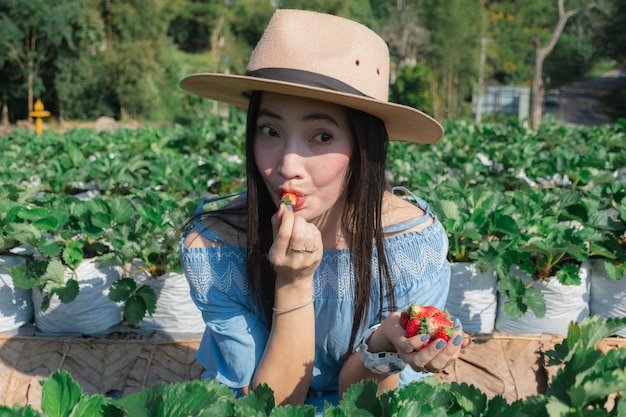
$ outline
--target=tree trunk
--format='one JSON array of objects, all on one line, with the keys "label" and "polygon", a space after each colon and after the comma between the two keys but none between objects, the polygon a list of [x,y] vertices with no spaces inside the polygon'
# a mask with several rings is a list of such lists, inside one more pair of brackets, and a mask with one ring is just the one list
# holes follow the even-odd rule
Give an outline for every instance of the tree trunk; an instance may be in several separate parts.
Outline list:
[{"label": "tree trunk", "polygon": [[6,126],[5,127],[9,125],[8,106],[6,103],[3,103],[2,107],[2,111],[1,122],[2,126]]},{"label": "tree trunk", "polygon": [[[563,4],[564,0],[558,0],[558,4],[559,18],[551,38],[546,45],[542,48],[538,39],[534,40],[536,54],[533,78],[532,93],[531,128],[537,129],[541,123],[543,110],[543,98],[544,90],[542,74],[543,64],[546,57],[554,47],[560,36],[569,18],[582,10],[580,9],[573,9],[566,12]],[[585,7],[588,9],[595,7],[595,3],[591,3]]]},{"label": "tree trunk", "polygon": [[[33,90],[33,76],[31,71],[27,76],[27,99],[28,111],[27,116],[28,114],[28,120],[31,121],[33,120],[29,113],[34,110],[33,105],[34,107]],[[30,62],[29,65],[29,69],[32,70],[32,67]]]},{"label": "tree trunk", "polygon": [[538,40],[535,40],[535,61],[532,85],[531,100],[532,100],[531,109],[532,109],[531,116],[531,126],[533,129],[537,129],[542,121],[543,107],[544,87],[542,75],[542,69],[546,54],[544,48],[541,48]]}]

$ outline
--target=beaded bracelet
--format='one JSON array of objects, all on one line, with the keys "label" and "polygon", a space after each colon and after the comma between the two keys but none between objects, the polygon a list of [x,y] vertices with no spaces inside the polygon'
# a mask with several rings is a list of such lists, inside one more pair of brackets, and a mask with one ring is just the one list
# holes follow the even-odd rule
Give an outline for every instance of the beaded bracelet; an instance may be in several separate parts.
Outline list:
[{"label": "beaded bracelet", "polygon": [[309,305],[313,303],[314,299],[311,299],[311,300],[305,303],[291,307],[281,308],[272,307],[272,310],[277,313],[284,313],[294,311]]}]

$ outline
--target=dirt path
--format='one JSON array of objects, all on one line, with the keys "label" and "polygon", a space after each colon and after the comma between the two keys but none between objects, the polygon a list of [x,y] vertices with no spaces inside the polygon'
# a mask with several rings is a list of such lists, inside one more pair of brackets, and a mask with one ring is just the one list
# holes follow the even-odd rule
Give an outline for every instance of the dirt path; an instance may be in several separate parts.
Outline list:
[{"label": "dirt path", "polygon": [[619,76],[619,71],[615,70],[607,73],[601,77],[589,79],[570,85],[561,88],[559,109],[555,109],[558,114],[560,119],[569,125],[576,126],[596,126],[613,122],[606,115],[602,114],[601,109],[598,103],[599,98],[626,82],[626,78]]}]

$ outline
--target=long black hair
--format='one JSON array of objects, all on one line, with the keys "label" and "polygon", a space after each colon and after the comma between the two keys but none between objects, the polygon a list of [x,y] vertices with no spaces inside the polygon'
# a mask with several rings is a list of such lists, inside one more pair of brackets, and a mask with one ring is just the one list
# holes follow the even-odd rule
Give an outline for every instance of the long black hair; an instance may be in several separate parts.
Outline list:
[{"label": "long black hair", "polygon": [[[385,168],[388,140],[387,131],[383,121],[369,114],[345,107],[347,118],[354,142],[353,151],[345,186],[346,200],[341,226],[344,230],[351,253],[355,289],[354,318],[349,346],[353,345],[360,327],[368,316],[373,284],[378,286],[382,307],[384,294],[388,294],[391,308],[395,309],[396,302],[384,247],[382,217],[383,196],[386,189]],[[267,320],[271,325],[275,283],[275,272],[267,257],[273,241],[271,218],[277,209],[270,196],[254,159],[253,144],[262,93],[253,91],[250,98],[247,121],[246,142],[247,198],[247,281],[254,294],[258,296]],[[373,283],[373,248],[377,250],[379,282]],[[382,311],[378,314],[382,319]]]}]

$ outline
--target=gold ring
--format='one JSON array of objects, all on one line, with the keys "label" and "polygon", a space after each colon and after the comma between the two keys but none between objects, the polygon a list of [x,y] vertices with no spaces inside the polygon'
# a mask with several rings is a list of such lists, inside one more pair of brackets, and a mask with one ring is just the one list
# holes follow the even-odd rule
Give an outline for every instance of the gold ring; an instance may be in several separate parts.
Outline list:
[{"label": "gold ring", "polygon": [[310,250],[305,248],[305,247],[297,249],[290,246],[289,249],[294,252],[299,253],[307,252],[308,253],[314,253],[318,250],[317,246],[315,246],[311,249]]}]

